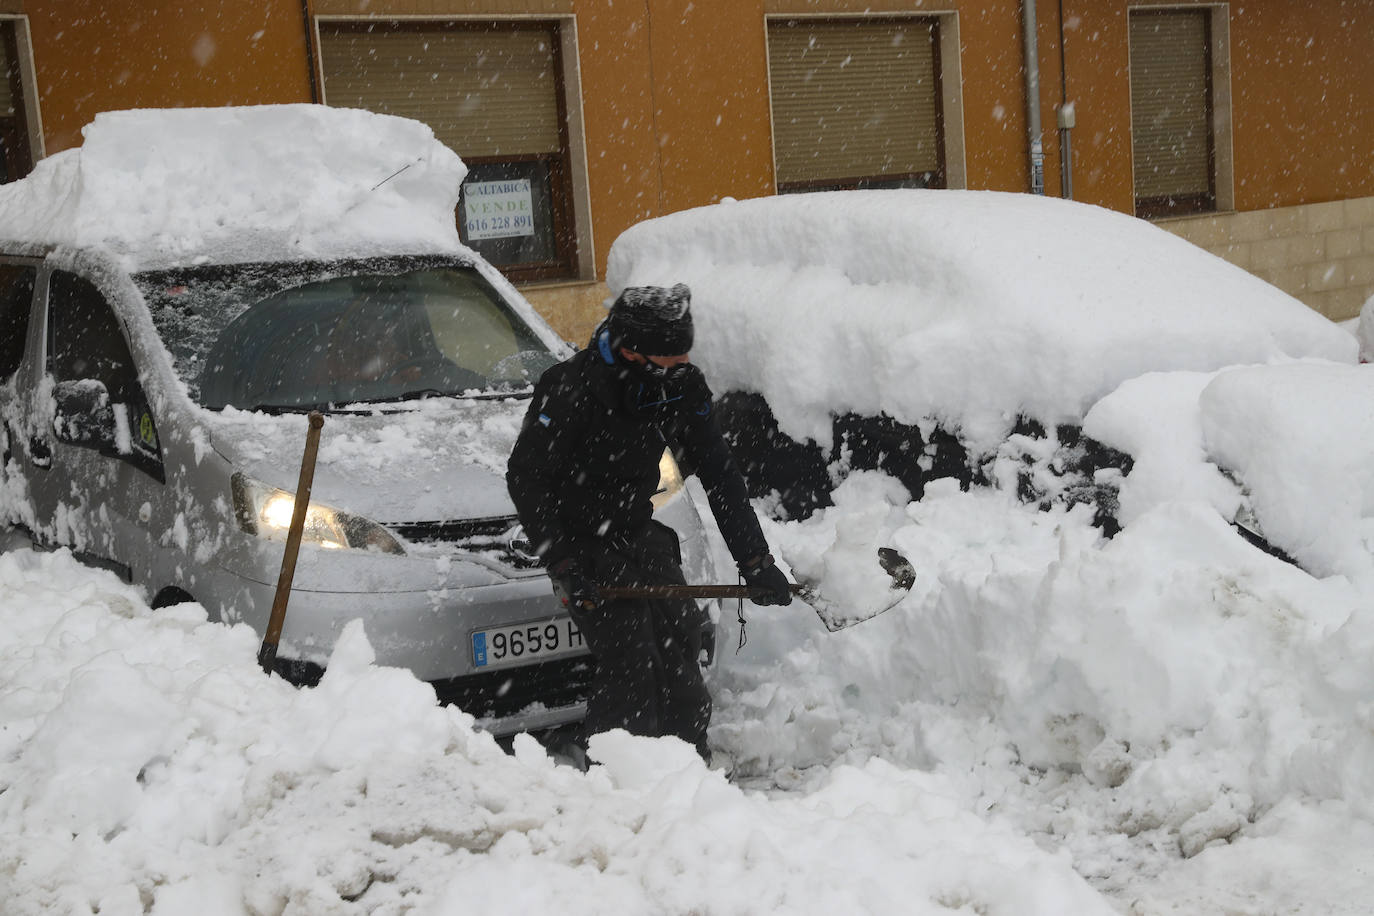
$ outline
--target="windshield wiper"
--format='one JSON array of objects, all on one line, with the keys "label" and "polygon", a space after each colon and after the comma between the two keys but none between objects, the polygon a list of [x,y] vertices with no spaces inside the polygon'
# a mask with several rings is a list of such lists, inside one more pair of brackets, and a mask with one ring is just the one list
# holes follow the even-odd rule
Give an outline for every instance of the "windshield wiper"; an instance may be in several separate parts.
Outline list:
[{"label": "windshield wiper", "polygon": [[373,403],[399,402],[413,400],[420,400],[435,397],[457,396],[453,393],[434,388],[420,388],[407,391],[392,397],[378,399]]},{"label": "windshield wiper", "polygon": [[[256,404],[248,410],[274,415],[289,413],[309,413],[313,411],[319,411],[326,414],[335,413],[353,413],[358,411],[340,409],[359,402],[347,402],[341,405],[337,402],[323,402],[314,404]],[[360,412],[368,412],[364,410]]]},{"label": "windshield wiper", "polygon": [[371,400],[366,403],[391,403],[440,397],[468,400],[528,397],[532,395],[532,389],[512,391],[479,391],[472,389],[461,391],[447,391],[431,388],[424,388],[411,390],[395,396]]},{"label": "windshield wiper", "polygon": [[252,412],[260,412],[275,415],[286,413],[307,413],[317,410],[328,413],[332,405],[328,403],[316,404],[277,404],[261,403],[248,408]]},{"label": "windshield wiper", "polygon": [[485,391],[470,393],[449,391],[433,388],[422,388],[408,391],[392,396],[362,400],[350,400],[342,402],[324,402],[312,404],[281,404],[261,403],[247,409],[252,411],[276,415],[288,413],[307,413],[317,410],[323,413],[369,413],[369,405],[396,403],[440,397],[468,400],[525,399],[532,396],[532,387],[508,391]]}]

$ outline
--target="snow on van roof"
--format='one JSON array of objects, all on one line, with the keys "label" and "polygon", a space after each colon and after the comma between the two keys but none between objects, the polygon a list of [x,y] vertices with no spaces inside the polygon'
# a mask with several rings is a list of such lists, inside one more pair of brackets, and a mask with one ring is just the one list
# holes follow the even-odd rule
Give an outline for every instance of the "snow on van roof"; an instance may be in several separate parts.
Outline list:
[{"label": "snow on van roof", "polygon": [[83,129],[84,145],[41,160],[28,178],[0,188],[0,238],[16,242],[104,249],[122,258],[129,267],[374,254],[380,251],[449,252],[462,250],[453,216],[466,166],[420,122],[358,110],[292,103],[272,106],[117,111],[101,113]]},{"label": "snow on van roof", "polygon": [[1312,356],[1353,363],[1356,349],[1350,335],[1273,286],[1147,222],[1102,208],[1058,199],[989,191],[897,190],[816,193],[724,202],[639,223],[617,238],[609,255],[608,282],[613,293],[627,286],[686,282],[692,289],[698,331],[695,352],[716,389],[761,392],[789,436],[830,442],[832,413],[887,414],[904,423],[938,418],[980,447],[996,442],[1021,412],[1048,423],[1079,421],[1091,405],[1123,381],[1150,370],[1212,370],[1230,365]]}]

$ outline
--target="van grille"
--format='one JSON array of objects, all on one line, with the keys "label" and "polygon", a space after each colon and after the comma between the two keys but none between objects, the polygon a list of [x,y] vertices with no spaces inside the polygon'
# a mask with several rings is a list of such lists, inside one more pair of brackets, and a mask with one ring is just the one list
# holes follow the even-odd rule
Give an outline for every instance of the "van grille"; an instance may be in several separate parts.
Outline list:
[{"label": "van grille", "polygon": [[543,565],[530,546],[517,517],[513,515],[472,519],[392,523],[387,526],[410,542],[429,545],[444,544],[461,551],[486,555],[516,569],[529,569]]}]

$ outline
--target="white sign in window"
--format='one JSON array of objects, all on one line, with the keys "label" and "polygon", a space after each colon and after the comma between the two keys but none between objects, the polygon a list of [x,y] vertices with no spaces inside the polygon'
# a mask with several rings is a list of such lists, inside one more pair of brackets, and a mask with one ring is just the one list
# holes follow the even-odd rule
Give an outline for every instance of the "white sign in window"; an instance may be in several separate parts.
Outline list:
[{"label": "white sign in window", "polygon": [[464,223],[466,235],[469,241],[534,235],[531,183],[529,179],[494,180],[464,184]]}]

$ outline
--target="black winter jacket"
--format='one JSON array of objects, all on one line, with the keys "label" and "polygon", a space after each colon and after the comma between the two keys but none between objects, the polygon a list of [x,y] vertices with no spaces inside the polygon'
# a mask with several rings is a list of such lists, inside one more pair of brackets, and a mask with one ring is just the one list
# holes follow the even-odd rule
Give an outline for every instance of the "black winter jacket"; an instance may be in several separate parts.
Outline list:
[{"label": "black winter jacket", "polygon": [[571,554],[627,543],[642,532],[652,517],[651,499],[660,481],[659,462],[665,447],[671,448],[684,474],[694,473],[701,479],[720,530],[738,564],[767,552],[767,545],[748,499],[746,485],[721,434],[712,407],[709,390],[702,386],[692,403],[679,402],[644,419],[626,407],[626,387],[640,384],[619,360],[610,361],[595,344],[545,372],[539,380],[508,464],[507,487],[531,544],[549,566]]}]

